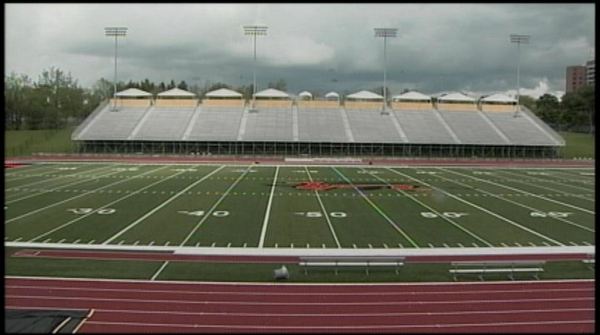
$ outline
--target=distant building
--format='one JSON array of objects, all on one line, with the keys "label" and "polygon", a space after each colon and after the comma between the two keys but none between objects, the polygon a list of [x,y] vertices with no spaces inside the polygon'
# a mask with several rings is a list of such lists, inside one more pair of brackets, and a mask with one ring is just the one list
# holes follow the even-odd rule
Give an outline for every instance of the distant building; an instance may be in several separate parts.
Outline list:
[{"label": "distant building", "polygon": [[578,65],[574,66],[568,66],[566,70],[566,92],[568,93],[573,92],[586,85],[587,78],[586,77],[586,66]]},{"label": "distant building", "polygon": [[573,92],[584,86],[589,85],[594,85],[595,81],[595,60],[587,61],[585,65],[580,65],[568,66],[566,70],[566,93]]},{"label": "distant building", "polygon": [[586,81],[587,85],[594,85],[595,83],[595,60],[591,60],[587,62],[586,63]]}]

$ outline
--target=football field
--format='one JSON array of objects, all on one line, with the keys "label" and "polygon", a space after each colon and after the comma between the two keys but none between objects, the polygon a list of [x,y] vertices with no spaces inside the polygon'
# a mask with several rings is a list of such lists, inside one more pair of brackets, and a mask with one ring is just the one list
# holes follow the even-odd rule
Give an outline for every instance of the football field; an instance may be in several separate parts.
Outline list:
[{"label": "football field", "polygon": [[248,165],[81,163],[43,163],[5,170],[5,241],[99,245],[227,247],[256,248],[424,248],[578,246],[595,245],[595,170],[591,168],[539,168],[332,166]]}]

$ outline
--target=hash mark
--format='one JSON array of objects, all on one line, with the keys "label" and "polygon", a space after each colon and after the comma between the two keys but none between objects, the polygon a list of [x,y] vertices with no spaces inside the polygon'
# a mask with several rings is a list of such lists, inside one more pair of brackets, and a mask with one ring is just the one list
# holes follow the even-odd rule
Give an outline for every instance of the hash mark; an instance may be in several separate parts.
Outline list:
[{"label": "hash mark", "polygon": [[215,247],[216,243],[217,242],[213,242],[211,245],[211,247]]},{"label": "hash mark", "polygon": [[480,247],[475,243],[473,241],[472,245],[477,248]]},{"label": "hash mark", "polygon": [[499,243],[504,247],[510,247],[508,245],[504,243]]},{"label": "hash mark", "polygon": [[50,238],[49,238],[45,240],[41,243],[46,243],[50,241],[52,239]]},{"label": "hash mark", "polygon": [[326,248],[325,244],[322,244],[322,248]]},{"label": "hash mark", "polygon": [[368,244],[368,247],[371,249],[374,247],[370,244]]},{"label": "hash mark", "polygon": [[457,243],[458,246],[462,248],[464,248],[464,247],[461,243]]},{"label": "hash mark", "polygon": [[74,244],[79,242],[81,240],[79,239],[78,239],[73,242]]},{"label": "hash mark", "polygon": [[91,240],[88,244],[93,244],[91,243],[95,242],[95,240]]},{"label": "hash mark", "polygon": [[352,244],[353,248],[355,249],[358,247],[354,244]]},{"label": "hash mark", "polygon": [[278,243],[275,243],[274,247],[275,245],[275,248],[278,248]]},{"label": "hash mark", "polygon": [[388,249],[386,248],[388,248],[387,244],[383,243],[384,248]]},{"label": "hash mark", "polygon": [[57,243],[61,243],[67,239],[62,238],[64,239],[59,240]]},{"label": "hash mark", "polygon": [[551,245],[544,241],[543,243],[542,241],[543,244],[547,246],[551,246]]},{"label": "hash mark", "polygon": [[121,240],[118,244],[118,245],[122,245],[125,241],[126,240]]},{"label": "hash mark", "polygon": [[16,239],[12,242],[16,242],[22,239],[22,237],[20,237]]},{"label": "hash mark", "polygon": [[294,248],[294,244],[292,242],[290,245],[291,248]]},{"label": "hash mark", "polygon": [[228,243],[227,246],[228,249],[231,245],[231,243]]},{"label": "hash mark", "polygon": [[156,241],[151,241],[149,244],[149,246],[152,246],[155,242]]},{"label": "hash mark", "polygon": [[200,245],[199,241],[198,243],[196,243],[195,247],[199,247],[199,243]]},{"label": "hash mark", "polygon": [[430,243],[428,243],[428,245],[430,248],[434,248],[434,246]]},{"label": "hash mark", "polygon": [[245,249],[247,245],[247,243],[244,243],[243,246]]},{"label": "hash mark", "polygon": [[398,243],[399,248],[403,248],[403,245],[400,243]]},{"label": "hash mark", "polygon": [[529,242],[530,245],[534,247],[537,245],[531,242]]}]

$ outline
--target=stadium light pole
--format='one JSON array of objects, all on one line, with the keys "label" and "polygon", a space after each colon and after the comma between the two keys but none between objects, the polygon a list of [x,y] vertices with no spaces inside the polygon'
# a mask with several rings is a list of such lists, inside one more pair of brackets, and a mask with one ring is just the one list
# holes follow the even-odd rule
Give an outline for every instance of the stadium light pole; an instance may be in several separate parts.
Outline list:
[{"label": "stadium light pole", "polygon": [[115,51],[114,56],[115,54],[114,69],[114,81],[113,106],[113,110],[116,111],[116,102],[117,80],[117,63],[118,37],[125,37],[127,33],[127,27],[105,27],[105,36],[111,37],[115,37]]},{"label": "stadium light pole", "polygon": [[387,37],[396,37],[398,28],[374,28],[375,33],[375,37],[383,37],[384,43],[384,74],[383,85],[384,107],[384,112],[387,108],[387,97],[386,74],[387,60],[386,51]]},{"label": "stadium light pole", "polygon": [[511,34],[510,37],[510,42],[512,43],[516,43],[517,45],[518,52],[517,53],[517,90],[516,94],[517,98],[517,113],[520,109],[520,45],[523,44],[528,44],[529,42],[530,35]]},{"label": "stadium light pole", "polygon": [[247,25],[243,26],[244,34],[247,35],[253,36],[253,53],[254,57],[253,74],[253,85],[252,104],[252,108],[254,108],[254,103],[255,99],[254,95],[256,94],[256,36],[263,36],[267,35],[267,31],[268,27],[263,25]]}]

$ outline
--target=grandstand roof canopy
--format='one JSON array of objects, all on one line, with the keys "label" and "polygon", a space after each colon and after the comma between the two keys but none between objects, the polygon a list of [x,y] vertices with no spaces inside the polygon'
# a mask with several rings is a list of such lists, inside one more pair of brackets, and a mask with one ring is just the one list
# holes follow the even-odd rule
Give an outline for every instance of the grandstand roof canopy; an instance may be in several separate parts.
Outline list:
[{"label": "grandstand roof canopy", "polygon": [[351,99],[372,100],[382,100],[383,98],[382,96],[372,92],[363,90],[364,91],[357,92],[349,95],[345,98]]},{"label": "grandstand roof canopy", "polygon": [[441,101],[454,101],[469,102],[473,102],[476,100],[472,98],[465,95],[461,93],[455,92],[456,93],[452,93],[439,97],[438,100]]},{"label": "grandstand roof canopy", "polygon": [[304,92],[301,92],[297,95],[300,97],[307,97],[311,98],[313,97],[311,93],[307,91],[302,91]]},{"label": "grandstand roof canopy", "polygon": [[516,103],[516,99],[510,97],[504,94],[498,93],[499,94],[495,94],[482,98],[481,101],[484,102],[497,102],[512,103]]},{"label": "grandstand roof canopy", "polygon": [[335,92],[332,91],[332,92],[327,93],[325,96],[325,98],[334,98],[339,99],[339,94]]},{"label": "grandstand roof canopy", "polygon": [[243,96],[240,93],[229,89],[223,88],[219,88],[221,89],[214,90],[205,94],[206,97],[212,98],[216,97],[221,98],[240,98]]},{"label": "grandstand roof canopy", "polygon": [[197,95],[193,93],[185,90],[183,90],[176,87],[174,88],[157,94],[157,96],[162,97],[193,97]]},{"label": "grandstand roof canopy", "polygon": [[151,93],[135,88],[130,88],[123,91],[117,92],[116,95],[118,97],[151,97],[152,95]]},{"label": "grandstand roof canopy", "polygon": [[393,100],[414,100],[431,101],[431,97],[415,91],[411,91],[413,92],[408,92],[398,95],[392,97]]},{"label": "grandstand roof canopy", "polygon": [[254,94],[254,97],[269,98],[289,98],[289,94],[285,92],[276,89],[270,88],[269,88]]}]

